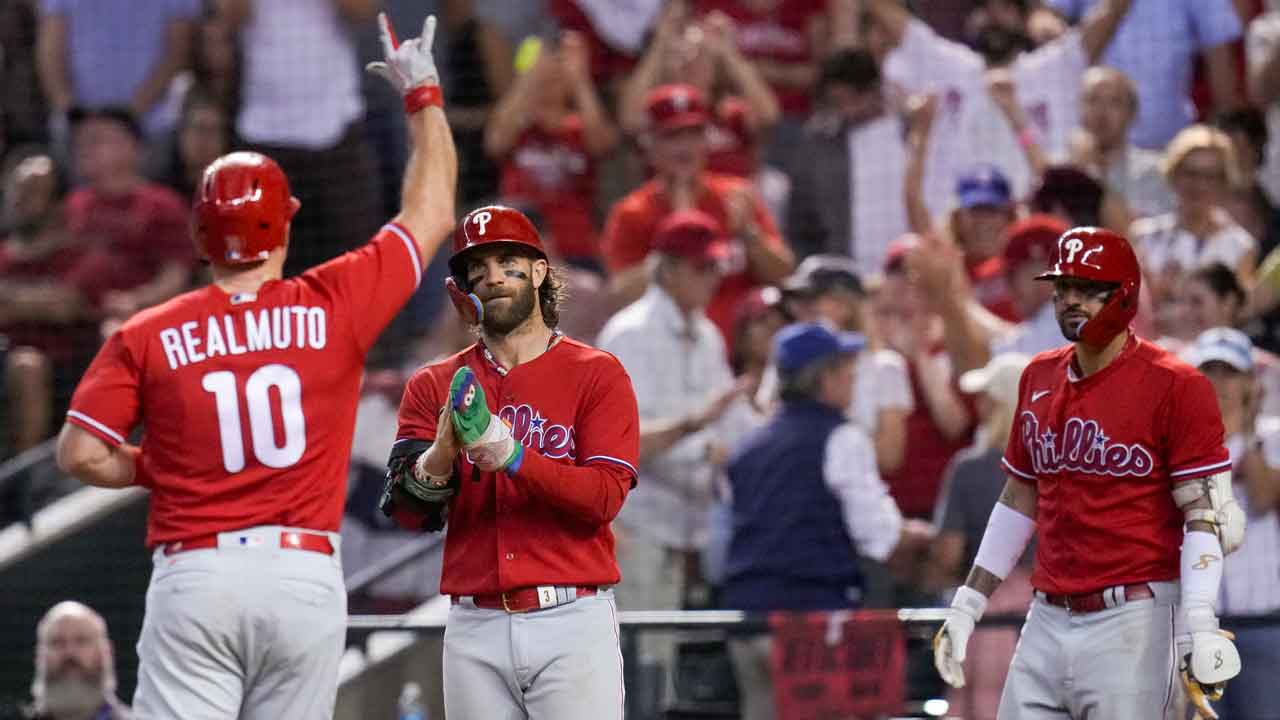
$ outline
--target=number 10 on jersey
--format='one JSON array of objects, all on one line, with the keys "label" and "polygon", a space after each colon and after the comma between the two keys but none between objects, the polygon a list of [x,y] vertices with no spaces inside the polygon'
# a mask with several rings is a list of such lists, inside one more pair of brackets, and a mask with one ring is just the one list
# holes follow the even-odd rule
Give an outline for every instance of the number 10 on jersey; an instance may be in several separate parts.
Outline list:
[{"label": "number 10 on jersey", "polygon": [[[244,399],[247,406],[253,452],[257,460],[268,467],[285,468],[297,462],[305,452],[306,442],[305,416],[302,409],[301,382],[297,373],[290,367],[279,364],[268,364],[254,371],[244,384]],[[231,474],[245,469],[246,460],[236,375],[229,370],[206,373],[202,379],[202,388],[214,395],[224,467]],[[277,446],[276,422],[273,415],[270,391],[273,387],[279,392],[284,443]]]}]

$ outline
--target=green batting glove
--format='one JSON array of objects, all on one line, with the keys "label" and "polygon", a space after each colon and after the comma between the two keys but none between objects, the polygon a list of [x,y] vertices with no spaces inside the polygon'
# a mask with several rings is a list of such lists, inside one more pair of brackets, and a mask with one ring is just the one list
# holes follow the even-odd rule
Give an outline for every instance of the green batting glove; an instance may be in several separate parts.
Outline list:
[{"label": "green batting glove", "polygon": [[519,467],[523,458],[523,446],[513,438],[510,427],[499,419],[495,419],[487,406],[484,392],[474,373],[469,367],[463,366],[457,370],[451,382],[450,393],[450,417],[459,440],[476,465],[486,471],[502,471],[515,472]]},{"label": "green batting glove", "polygon": [[449,400],[453,425],[461,444],[465,447],[472,446],[483,436],[489,425],[492,417],[487,405],[484,391],[471,368],[464,365],[456,371],[451,382]]}]

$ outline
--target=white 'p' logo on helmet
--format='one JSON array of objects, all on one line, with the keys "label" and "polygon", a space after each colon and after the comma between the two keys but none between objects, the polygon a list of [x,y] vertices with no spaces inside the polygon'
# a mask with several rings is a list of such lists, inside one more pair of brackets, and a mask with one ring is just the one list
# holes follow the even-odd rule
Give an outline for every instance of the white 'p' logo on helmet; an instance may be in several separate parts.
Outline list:
[{"label": "white 'p' logo on helmet", "polygon": [[1076,254],[1083,249],[1084,245],[1080,239],[1076,238],[1069,238],[1064,244],[1065,248],[1069,253],[1065,261],[1068,265],[1074,262]]},{"label": "white 'p' logo on helmet", "polygon": [[485,235],[487,223],[492,220],[492,215],[488,210],[475,213],[472,217],[472,221],[479,226],[479,235]]}]

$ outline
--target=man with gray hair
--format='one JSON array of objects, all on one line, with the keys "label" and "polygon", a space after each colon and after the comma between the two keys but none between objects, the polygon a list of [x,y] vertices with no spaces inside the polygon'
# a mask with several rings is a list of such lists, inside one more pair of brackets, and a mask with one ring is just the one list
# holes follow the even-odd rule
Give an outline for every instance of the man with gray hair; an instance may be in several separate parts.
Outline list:
[{"label": "man with gray hair", "polygon": [[31,689],[33,700],[27,716],[35,720],[128,720],[131,716],[127,707],[115,696],[116,682],[113,652],[104,618],[90,607],[75,601],[63,601],[51,607],[37,624],[36,635],[35,674]]}]

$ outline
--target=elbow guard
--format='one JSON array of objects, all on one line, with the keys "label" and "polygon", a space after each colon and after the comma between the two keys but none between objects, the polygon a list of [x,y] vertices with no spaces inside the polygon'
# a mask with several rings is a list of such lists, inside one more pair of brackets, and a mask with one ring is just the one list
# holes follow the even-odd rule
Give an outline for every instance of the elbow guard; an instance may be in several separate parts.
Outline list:
[{"label": "elbow guard", "polygon": [[[1246,521],[1244,512],[1235,499],[1231,487],[1232,476],[1230,469],[1216,474],[1182,482],[1174,486],[1173,495],[1176,505],[1183,510],[1187,522],[1201,521],[1211,525],[1220,542],[1224,555],[1233,552],[1243,543]],[[1207,498],[1210,508],[1188,507],[1202,498]]]}]

